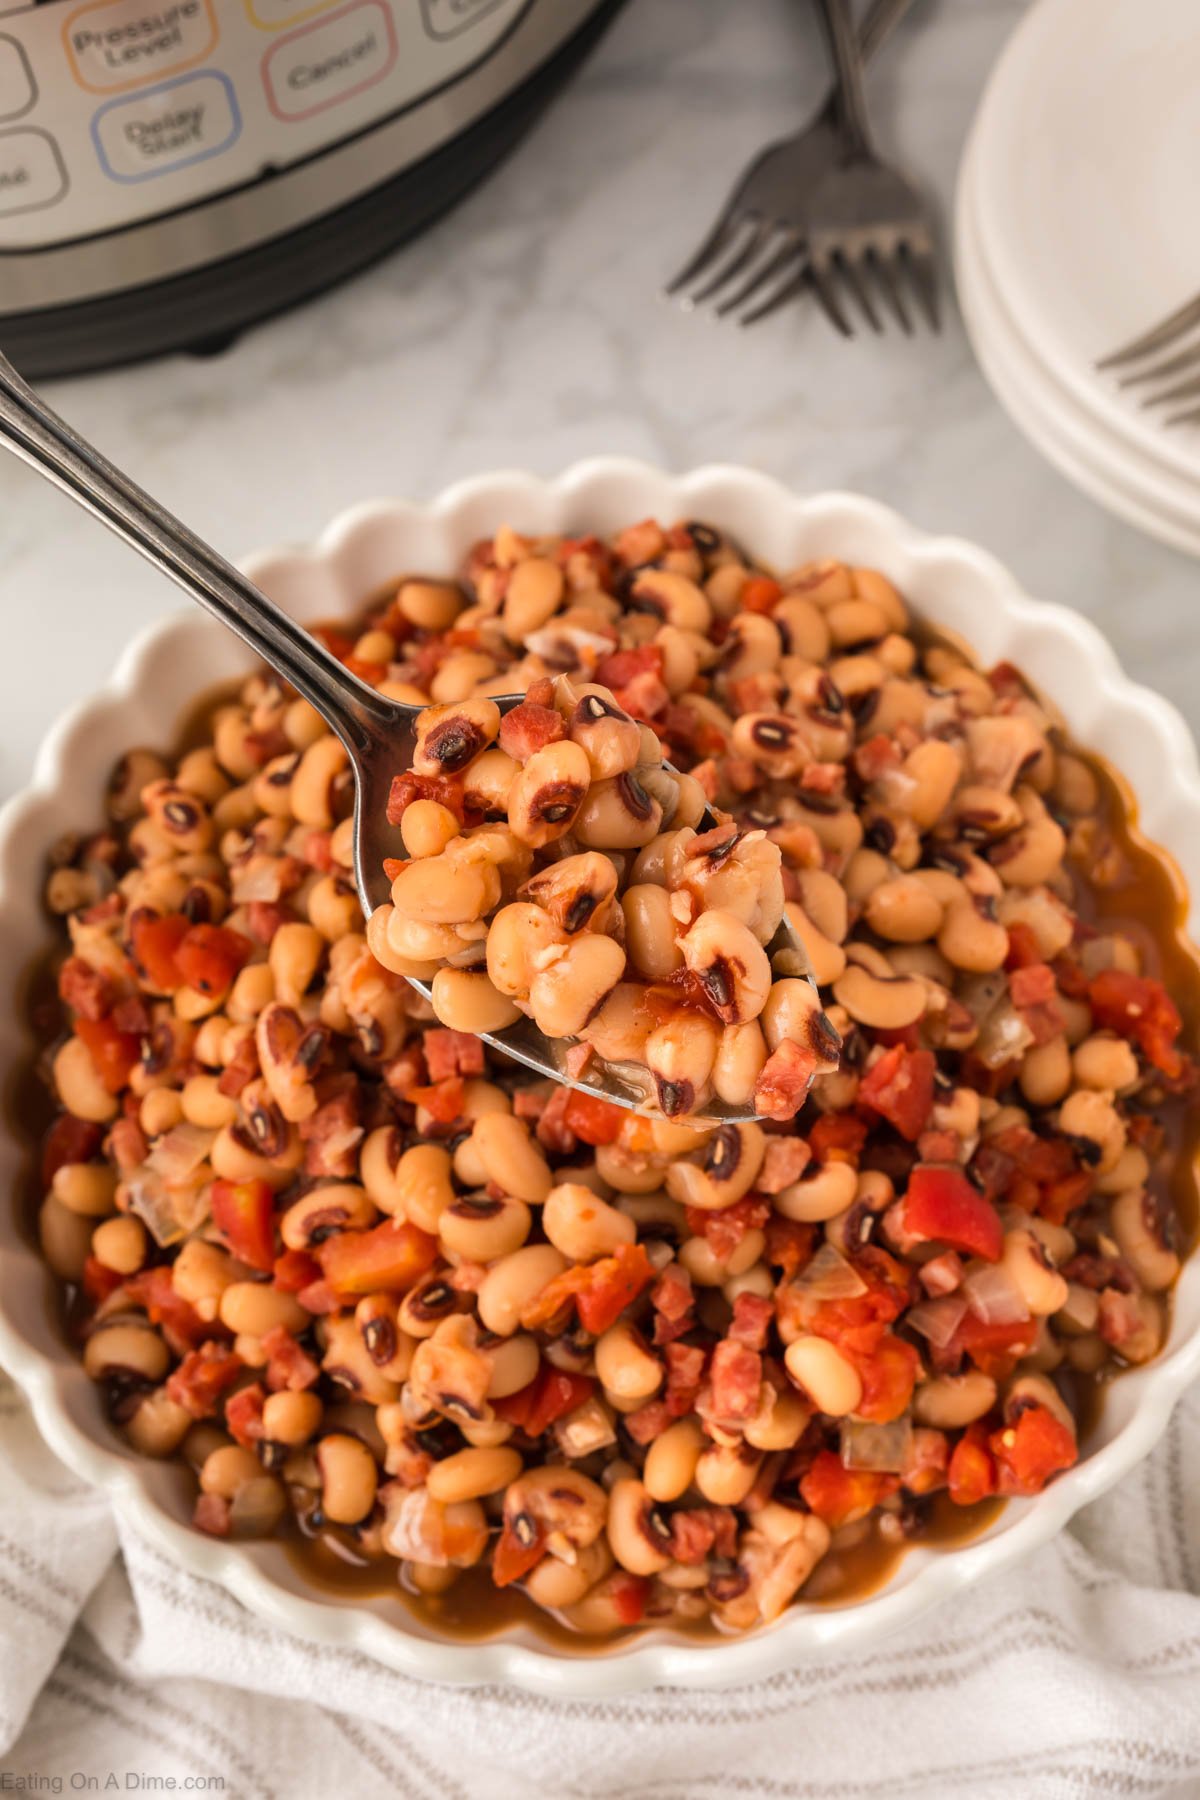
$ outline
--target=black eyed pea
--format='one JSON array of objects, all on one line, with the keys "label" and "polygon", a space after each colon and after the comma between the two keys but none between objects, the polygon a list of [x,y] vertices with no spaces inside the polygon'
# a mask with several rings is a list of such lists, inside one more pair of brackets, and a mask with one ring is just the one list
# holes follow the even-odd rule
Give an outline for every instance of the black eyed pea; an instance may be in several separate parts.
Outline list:
[{"label": "black eyed pea", "polygon": [[458,703],[478,693],[481,684],[492,681],[496,677],[497,667],[494,657],[479,651],[462,651],[452,655],[443,662],[429,684],[430,698],[438,704]]},{"label": "black eyed pea", "polygon": [[1018,1079],[1023,1096],[1032,1106],[1049,1107],[1061,1101],[1070,1090],[1072,1083],[1072,1058],[1065,1036],[1060,1033],[1043,1044],[1031,1046],[1025,1053],[1018,1072]]},{"label": "black eyed pea", "polygon": [[1106,1096],[1090,1089],[1080,1088],[1071,1093],[1063,1103],[1059,1113],[1059,1129],[1064,1135],[1082,1140],[1092,1148],[1088,1161],[1101,1175],[1115,1166],[1126,1144],[1126,1127],[1124,1121]]},{"label": "black eyed pea", "polygon": [[619,1402],[638,1403],[651,1397],[661,1385],[664,1377],[663,1363],[648,1348],[641,1336],[627,1320],[620,1319],[597,1339],[594,1351],[596,1373],[607,1394]]},{"label": "black eyed pea", "polygon": [[308,1251],[334,1233],[344,1230],[364,1229],[376,1222],[377,1208],[364,1188],[353,1183],[330,1183],[315,1188],[287,1209],[280,1221],[280,1233],[287,1250]]},{"label": "black eyed pea", "polygon": [[573,935],[584,930],[604,930],[608,922],[617,888],[617,874],[612,860],[601,852],[591,851],[564,858],[529,878],[520,889],[520,898],[543,910],[559,930]]},{"label": "black eyed pea", "polygon": [[225,1326],[237,1335],[260,1339],[279,1326],[294,1334],[304,1331],[309,1322],[309,1315],[294,1296],[263,1282],[235,1281],[225,1287],[220,1297],[218,1315]]},{"label": "black eyed pea", "polygon": [[452,1256],[469,1262],[486,1264],[517,1251],[528,1239],[532,1224],[530,1209],[520,1200],[479,1194],[462,1196],[441,1212],[438,1221],[438,1233],[442,1246]]},{"label": "black eyed pea", "polygon": [[840,649],[870,643],[876,643],[886,635],[889,628],[889,620],[883,609],[868,600],[857,598],[837,602],[828,608],[824,615],[833,648]]},{"label": "black eyed pea", "polygon": [[186,1240],[179,1250],[172,1267],[172,1286],[179,1297],[193,1306],[200,1316],[210,1322],[216,1318],[222,1294],[235,1278],[238,1266],[226,1251],[200,1237],[193,1237]]},{"label": "black eyed pea", "polygon": [[144,1265],[149,1246],[148,1235],[140,1219],[132,1215],[120,1215],[106,1220],[96,1227],[92,1237],[91,1252],[103,1266],[121,1275],[133,1275]]},{"label": "black eyed pea", "polygon": [[671,898],[666,887],[651,883],[638,883],[629,887],[620,900],[625,922],[625,945],[628,957],[639,974],[649,980],[662,980],[683,966],[683,955],[676,942],[678,923],[671,909]]},{"label": "black eyed pea", "polygon": [[[183,1120],[184,1114],[181,1093],[169,1088],[152,1088],[142,1099],[138,1115],[139,1126],[148,1139],[153,1139],[171,1129]],[[197,1048],[196,1054],[199,1061],[206,1061]]]},{"label": "black eyed pea", "polygon": [[1042,1374],[1021,1374],[1009,1384],[1004,1401],[1004,1418],[1009,1423],[1031,1404],[1046,1407],[1075,1437],[1077,1428],[1074,1416],[1054,1383]]},{"label": "black eyed pea", "polygon": [[107,1163],[68,1163],[59,1167],[52,1178],[51,1193],[55,1199],[69,1210],[89,1218],[103,1218],[114,1212],[117,1183],[117,1170]]},{"label": "black eyed pea", "polygon": [[928,991],[921,977],[903,976],[876,973],[853,960],[832,986],[834,997],[856,1023],[876,1029],[901,1029],[918,1022],[926,1010]]},{"label": "black eyed pea", "polygon": [[435,1597],[448,1591],[458,1581],[460,1570],[452,1565],[429,1564],[406,1559],[402,1565],[414,1588],[420,1593],[428,1597]]},{"label": "black eyed pea", "polygon": [[753,1229],[746,1232],[735,1248],[724,1258],[717,1255],[705,1236],[688,1237],[679,1248],[678,1259],[696,1286],[704,1288],[724,1288],[727,1282],[753,1268],[765,1249],[765,1235],[761,1230]]},{"label": "black eyed pea", "polygon": [[119,1107],[118,1097],[109,1092],[101,1079],[87,1047],[79,1037],[72,1035],[59,1049],[53,1059],[53,1081],[55,1090],[64,1108],[75,1117],[93,1123],[107,1123],[116,1117]]},{"label": "black eyed pea", "polygon": [[488,1272],[478,1292],[476,1305],[479,1317],[486,1330],[500,1337],[510,1337],[518,1331],[521,1311],[569,1264],[560,1252],[549,1244],[527,1245],[498,1261]]},{"label": "black eyed pea", "polygon": [[1151,1195],[1140,1187],[1118,1195],[1112,1202],[1110,1213],[1111,1229],[1122,1254],[1145,1289],[1155,1293],[1169,1288],[1179,1274],[1180,1258],[1164,1240],[1158,1213]]},{"label": "black eyed pea", "polygon": [[1153,1359],[1162,1347],[1166,1331],[1166,1321],[1162,1304],[1154,1294],[1140,1292],[1132,1297],[1137,1321],[1136,1328],[1120,1340],[1120,1355],[1125,1362],[1139,1365]]},{"label": "black eyed pea", "polygon": [[1061,866],[1066,846],[1065,834],[1054,819],[1047,815],[1036,819],[995,846],[990,853],[991,860],[1005,886],[1027,888],[1036,887],[1051,879]]},{"label": "black eyed pea", "polygon": [[587,850],[630,851],[648,846],[663,829],[664,813],[661,801],[642,780],[639,773],[631,770],[613,778],[592,783],[573,823],[573,835]]},{"label": "black eyed pea", "polygon": [[775,1284],[772,1273],[765,1263],[758,1261],[737,1275],[728,1277],[722,1284],[722,1294],[732,1308],[741,1293],[750,1293],[769,1300],[773,1299]]},{"label": "black eyed pea", "polygon": [[789,1375],[809,1398],[816,1410],[833,1418],[855,1412],[862,1400],[862,1383],[857,1371],[845,1356],[828,1340],[814,1336],[802,1335],[794,1340],[785,1351],[785,1364]]},{"label": "black eyed pea", "polygon": [[913,1411],[916,1421],[921,1425],[937,1429],[950,1430],[966,1426],[988,1413],[995,1404],[997,1395],[996,1383],[991,1377],[979,1371],[972,1370],[960,1375],[945,1375],[920,1384],[914,1394]]},{"label": "black eyed pea", "polygon": [[511,999],[496,988],[486,973],[458,969],[442,968],[434,977],[431,989],[431,1004],[439,1020],[451,1029],[471,1034],[496,1033],[515,1023],[523,1015]]},{"label": "black eyed pea", "polygon": [[459,824],[453,813],[438,802],[428,799],[417,799],[405,808],[401,823],[401,831],[407,855],[415,861],[440,854],[451,840],[459,834]]},{"label": "black eyed pea", "polygon": [[279,926],[272,937],[268,954],[268,966],[274,989],[274,997],[287,1005],[298,1006],[309,990],[324,958],[327,939],[312,925],[297,921],[287,921]]},{"label": "black eyed pea", "polygon": [[1067,1301],[1068,1281],[1052,1267],[1043,1241],[1026,1228],[1018,1228],[1005,1233],[1001,1264],[1020,1294],[1030,1314],[1036,1318],[1055,1314]]},{"label": "black eyed pea", "polygon": [[777,669],[784,652],[784,640],[780,629],[771,618],[761,614],[742,612],[734,618],[722,646],[721,675],[726,688],[744,678],[758,674],[768,674]]},{"label": "black eyed pea", "polygon": [[472,1448],[457,1452],[437,1462],[427,1478],[427,1487],[432,1498],[442,1504],[448,1505],[500,1492],[521,1474],[524,1463],[519,1453],[513,1449],[499,1447],[492,1449]]},{"label": "black eyed pea", "polygon": [[[1067,1338],[1064,1348],[1066,1362],[1071,1368],[1084,1375],[1095,1375],[1108,1361],[1110,1352],[1104,1340],[1095,1329],[1085,1326],[1080,1335]],[[1096,1317],[1100,1311],[1097,1297],[1093,1295],[1096,1300]]]},{"label": "black eyed pea", "polygon": [[922,943],[937,935],[943,922],[943,906],[925,884],[910,875],[902,875],[882,883],[871,892],[865,907],[865,916],[872,930],[891,942],[910,944]]},{"label": "black eyed pea", "polygon": [[362,915],[357,895],[352,883],[344,876],[335,871],[318,878],[307,894],[307,909],[309,922],[328,943],[334,943],[361,928]]},{"label": "black eyed pea", "polygon": [[491,1352],[491,1373],[487,1390],[487,1400],[501,1399],[519,1391],[530,1383],[537,1375],[540,1361],[540,1350],[537,1340],[527,1333],[519,1333],[502,1341]]},{"label": "black eyed pea", "polygon": [[84,1369],[93,1381],[100,1381],[109,1376],[131,1373],[151,1383],[162,1382],[170,1366],[170,1355],[160,1334],[150,1326],[119,1323],[103,1324],[88,1337],[83,1356]]},{"label": "black eyed pea", "polygon": [[606,1537],[600,1537],[593,1544],[577,1549],[573,1562],[567,1562],[552,1554],[543,1557],[527,1575],[524,1582],[525,1590],[536,1604],[548,1610],[556,1610],[579,1603],[596,1584],[609,1574],[613,1567],[613,1556]]},{"label": "black eyed pea", "polygon": [[773,982],[761,1014],[761,1023],[768,1048],[773,1051],[783,1042],[790,1041],[811,1049],[821,1062],[836,1064],[840,1045],[836,1032],[822,1008],[819,997],[809,982],[798,978],[786,978]]},{"label": "black eyed pea", "polygon": [[1008,954],[1008,934],[1004,926],[983,914],[972,899],[964,898],[949,906],[937,935],[937,947],[956,969],[977,973],[989,973],[1001,968]]},{"label": "black eyed pea", "polygon": [[400,1327],[409,1338],[418,1339],[432,1337],[440,1324],[460,1309],[462,1298],[444,1277],[437,1275],[426,1280],[408,1291],[402,1298],[397,1318]]},{"label": "black eyed pea", "polygon": [[142,1395],[131,1414],[122,1420],[121,1430],[126,1439],[138,1454],[162,1459],[176,1454],[195,1422],[186,1408],[171,1399],[163,1386]]},{"label": "black eyed pea", "polygon": [[489,913],[500,899],[500,878],[495,866],[484,862],[456,864],[443,854],[407,864],[393,880],[391,901],[398,911],[427,924],[456,925],[469,924]]},{"label": "black eyed pea", "polygon": [[658,1103],[665,1115],[670,1117],[691,1112],[707,1096],[709,1082],[722,1037],[722,1028],[702,1014],[679,1011],[649,1033],[643,1047],[643,1060],[655,1079]]},{"label": "black eyed pea", "polygon": [[480,1159],[488,1181],[493,1182],[505,1193],[531,1204],[543,1203],[554,1184],[549,1165],[532,1138],[527,1125],[509,1112],[488,1112],[476,1120],[471,1133],[472,1144]]},{"label": "black eyed pea", "polygon": [[500,730],[500,712],[494,701],[484,698],[465,698],[459,701],[426,708],[416,720],[416,739],[411,766],[416,775],[429,776],[458,774],[495,741]]},{"label": "black eyed pea", "polygon": [[[671,1162],[666,1174],[666,1187],[671,1198],[682,1205],[716,1211],[732,1205],[750,1190],[762,1166],[766,1151],[766,1139],[761,1127],[752,1122],[726,1123],[702,1136],[697,1148]],[[660,1168],[650,1188],[630,1191],[650,1191],[663,1183]]]},{"label": "black eyed pea", "polygon": [[[403,1216],[404,1200],[398,1177],[399,1166],[402,1154],[403,1135],[397,1127],[384,1125],[369,1133],[362,1143],[359,1159],[359,1176],[366,1193],[379,1211],[396,1216]],[[441,1146],[422,1146],[439,1150]],[[446,1156],[447,1176],[450,1161]]]},{"label": "black eyed pea", "polygon": [[703,912],[679,942],[687,966],[699,979],[707,997],[724,1024],[735,1025],[756,1018],[762,1012],[772,986],[771,968],[766,954],[752,931],[730,913],[717,910]]},{"label": "black eyed pea", "polygon": [[625,952],[614,939],[588,933],[569,942],[554,962],[536,972],[529,988],[529,1006],[536,1025],[548,1037],[557,1038],[580,1035],[592,1015],[625,974]]},{"label": "black eyed pea", "polygon": [[785,916],[792,930],[801,941],[807,954],[814,980],[821,986],[828,986],[841,975],[846,966],[846,957],[841,945],[828,938],[818,927],[799,902],[789,901],[785,905]]},{"label": "black eyed pea", "polygon": [[226,1443],[210,1451],[204,1459],[199,1471],[199,1482],[202,1492],[232,1501],[244,1487],[260,1479],[263,1472],[258,1458],[252,1450],[236,1444]]},{"label": "black eyed pea", "polygon": [[756,1019],[725,1027],[713,1066],[711,1079],[714,1093],[729,1106],[746,1106],[751,1102],[759,1075],[767,1059],[768,1053],[761,1026]]},{"label": "black eyed pea", "polygon": [[522,645],[529,633],[540,629],[551,619],[561,604],[564,593],[564,574],[558,564],[545,557],[532,556],[518,562],[509,574],[501,614],[505,634],[512,644]]},{"label": "black eyed pea", "polygon": [[538,905],[527,902],[514,902],[502,908],[491,921],[486,946],[488,976],[499,992],[517,999],[528,999],[533,980],[548,954],[566,945],[567,933]]},{"label": "black eyed pea", "polygon": [[578,692],[579,698],[566,717],[566,729],[569,740],[585,751],[592,781],[611,780],[635,768],[642,758],[642,735],[640,727],[619,705],[610,691],[596,684],[590,684]]},{"label": "black eyed pea", "polygon": [[630,588],[631,609],[636,613],[651,613],[664,623],[706,637],[712,625],[712,608],[702,589],[685,574],[666,568],[647,566],[638,572]]},{"label": "black eyed pea", "polygon": [[927,831],[937,823],[948,806],[962,771],[962,754],[958,747],[941,739],[930,738],[917,745],[905,759],[899,770],[886,772],[875,785],[880,799],[887,805],[908,816],[921,831]]},{"label": "black eyed pea", "polygon": [[291,783],[290,804],[293,817],[300,823],[315,829],[328,830],[337,822],[334,810],[334,785],[348,766],[348,754],[338,738],[331,733],[327,733],[303,750]]},{"label": "black eyed pea", "polygon": [[502,1419],[496,1418],[489,1420],[459,1420],[459,1432],[470,1447],[492,1450],[503,1445],[513,1436],[514,1427]]},{"label": "black eyed pea", "polygon": [[873,604],[884,614],[889,633],[905,634],[909,627],[909,617],[906,605],[898,590],[880,570],[855,566],[850,570],[855,598]]},{"label": "black eyed pea", "polygon": [[235,1098],[221,1092],[219,1077],[214,1074],[203,1073],[189,1077],[178,1096],[182,1118],[190,1124],[202,1129],[218,1130],[235,1122],[238,1112],[238,1105]]},{"label": "black eyed pea", "polygon": [[832,1219],[852,1205],[858,1196],[858,1174],[851,1164],[839,1161],[830,1161],[773,1196],[773,1207],[781,1216],[798,1222],[822,1222]]},{"label": "black eyed pea", "polygon": [[553,1187],[545,1198],[542,1213],[542,1226],[548,1240],[572,1262],[586,1262],[611,1254],[622,1244],[632,1244],[636,1237],[636,1227],[632,1219],[608,1204],[587,1186],[569,1182]]},{"label": "black eyed pea", "polygon": [[1119,1095],[1137,1086],[1140,1079],[1138,1059],[1130,1044],[1124,1039],[1108,1033],[1094,1033],[1076,1046],[1071,1059],[1076,1084],[1084,1087]]},{"label": "black eyed pea", "polygon": [[588,797],[591,773],[587,755],[580,745],[561,739],[535,752],[520,770],[513,782],[508,800],[508,825],[518,839],[534,849],[542,848],[576,829],[581,808]]},{"label": "black eyed pea", "polygon": [[1143,1187],[1149,1179],[1150,1167],[1148,1159],[1139,1146],[1128,1142],[1114,1166],[1094,1178],[1094,1191],[1100,1194],[1111,1195],[1122,1193],[1131,1188]]},{"label": "black eyed pea", "polygon": [[671,1563],[671,1527],[657,1511],[654,1502],[641,1480],[628,1478],[616,1481],[610,1491],[606,1528],[609,1545],[616,1560],[623,1568],[636,1575],[647,1576],[659,1573]]},{"label": "black eyed pea", "polygon": [[[893,878],[895,869],[886,856],[874,849],[865,847],[855,850],[848,860],[840,882],[848,904],[862,908],[875,887]],[[825,929],[820,913],[811,896],[802,884],[802,894],[807,908]]]},{"label": "black eyed pea", "polygon": [[811,601],[799,595],[785,595],[774,608],[772,618],[782,637],[787,653],[813,664],[825,663],[831,646],[830,632],[822,611]]},{"label": "black eyed pea", "polygon": [[736,1507],[746,1500],[757,1478],[764,1458],[753,1446],[745,1443],[717,1443],[704,1450],[697,1462],[693,1482],[705,1499],[714,1505]]},{"label": "black eyed pea", "polygon": [[309,1442],[320,1428],[325,1413],[321,1399],[310,1390],[292,1391],[286,1389],[268,1395],[264,1403],[262,1421],[266,1442],[297,1448]]},{"label": "black eyed pea", "polygon": [[764,1383],[759,1407],[753,1416],[746,1420],[744,1427],[745,1440],[752,1448],[765,1452],[775,1452],[790,1449],[799,1442],[812,1416],[812,1411],[798,1391],[790,1387],[778,1393],[770,1383]]},{"label": "black eyed pea", "polygon": [[356,1525],[366,1518],[374,1505],[378,1480],[377,1466],[371,1452],[359,1439],[348,1434],[333,1433],[319,1440],[317,1458],[322,1480],[322,1511],[335,1524]]},{"label": "black eyed pea", "polygon": [[678,1500],[693,1483],[697,1463],[708,1442],[697,1419],[686,1416],[671,1425],[648,1447],[643,1473],[644,1484],[652,1502],[669,1503]]},{"label": "black eyed pea", "polygon": [[396,598],[397,609],[411,623],[432,633],[438,633],[449,629],[462,610],[465,602],[463,594],[454,583],[412,580],[404,582],[399,589]]}]

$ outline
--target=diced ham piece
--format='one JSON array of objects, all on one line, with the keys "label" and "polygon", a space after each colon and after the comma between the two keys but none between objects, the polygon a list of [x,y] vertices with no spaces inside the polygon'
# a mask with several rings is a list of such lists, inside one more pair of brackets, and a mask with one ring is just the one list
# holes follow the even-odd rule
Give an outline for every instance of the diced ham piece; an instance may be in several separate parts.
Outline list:
[{"label": "diced ham piece", "polygon": [[729,1337],[753,1351],[762,1351],[766,1344],[769,1330],[774,1318],[774,1306],[772,1301],[758,1295],[746,1292],[738,1295],[734,1303],[733,1320],[728,1333]]},{"label": "diced ham piece", "polygon": [[777,1136],[767,1138],[764,1160],[755,1184],[760,1193],[773,1195],[782,1191],[800,1178],[811,1159],[811,1152],[806,1141],[799,1136]]},{"label": "diced ham piece", "polygon": [[565,737],[565,724],[561,715],[553,707],[532,702],[528,699],[502,718],[498,740],[500,749],[523,766],[537,751]]},{"label": "diced ham piece", "polygon": [[733,1338],[727,1337],[719,1342],[714,1351],[710,1371],[713,1414],[723,1420],[738,1420],[750,1417],[757,1407],[762,1378],[762,1361],[758,1354]]}]

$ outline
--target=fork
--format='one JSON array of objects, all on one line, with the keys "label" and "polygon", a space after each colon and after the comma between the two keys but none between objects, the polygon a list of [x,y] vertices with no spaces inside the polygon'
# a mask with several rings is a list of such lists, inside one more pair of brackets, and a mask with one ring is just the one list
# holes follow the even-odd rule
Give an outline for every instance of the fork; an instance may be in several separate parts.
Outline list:
[{"label": "fork", "polygon": [[[837,87],[831,88],[819,113],[796,133],[765,148],[746,169],[704,240],[665,290],[668,295],[679,294],[707,276],[702,287],[683,298],[686,305],[695,307],[722,294],[715,311],[725,317],[758,300],[741,318],[742,325],[754,324],[794,297],[807,285],[807,198],[838,158],[840,147]],[[875,55],[910,8],[914,0],[873,0],[859,37],[859,52],[865,60]],[[744,280],[730,293],[729,286],[744,274]]]},{"label": "fork", "polygon": [[[1200,368],[1200,337],[1162,362],[1154,362],[1121,377],[1120,386],[1126,387],[1168,379],[1181,375],[1191,377],[1146,396],[1141,403],[1146,408],[1192,399],[1200,394],[1200,376],[1192,372]],[[1200,296],[1195,296],[1145,333],[1096,362],[1097,370],[1105,370],[1157,356],[1179,342],[1200,325]],[[1164,422],[1167,427],[1200,422],[1200,405],[1170,414]]]},{"label": "fork", "polygon": [[854,331],[839,299],[839,286],[852,299],[877,334],[884,329],[870,290],[876,288],[906,334],[912,334],[912,322],[903,295],[907,284],[934,332],[940,328],[934,239],[926,204],[915,188],[875,152],[867,120],[860,55],[845,0],[817,0],[837,75],[841,155],[811,196],[808,241],[809,275],[815,294],[834,326],[848,338]]}]

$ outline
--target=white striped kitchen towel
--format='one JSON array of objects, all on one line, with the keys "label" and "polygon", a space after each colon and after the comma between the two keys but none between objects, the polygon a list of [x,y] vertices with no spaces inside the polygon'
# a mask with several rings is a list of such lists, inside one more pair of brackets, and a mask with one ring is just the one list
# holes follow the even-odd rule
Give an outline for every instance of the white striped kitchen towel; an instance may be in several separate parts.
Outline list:
[{"label": "white striped kitchen towel", "polygon": [[610,1702],[553,1702],[501,1689],[448,1690],[405,1679],[357,1655],[298,1642],[261,1622],[216,1587],[181,1573],[125,1528],[44,1449],[15,1390],[0,1380],[0,1794],[210,1792],[251,1800],[375,1800],[838,1800],[1092,1800],[1092,1796],[1200,1797],[1200,1391],[1187,1398],[1155,1456],[1022,1569],[984,1584],[871,1650],[833,1656],[747,1688],[712,1694],[662,1689]]}]

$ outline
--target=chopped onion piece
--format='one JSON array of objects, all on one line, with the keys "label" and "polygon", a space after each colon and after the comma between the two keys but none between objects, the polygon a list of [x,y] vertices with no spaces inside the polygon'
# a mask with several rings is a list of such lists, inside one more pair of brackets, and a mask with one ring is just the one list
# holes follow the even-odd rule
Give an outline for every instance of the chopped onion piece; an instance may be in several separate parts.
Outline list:
[{"label": "chopped onion piece", "polygon": [[937,1348],[944,1348],[952,1339],[968,1309],[966,1300],[960,1292],[922,1303],[909,1309],[903,1321]]},{"label": "chopped onion piece", "polygon": [[1016,1009],[1006,1000],[995,1008],[982,1023],[973,1053],[989,1068],[999,1068],[1020,1058],[1024,1052],[1034,1041],[1034,1034]]},{"label": "chopped onion piece", "polygon": [[911,1453],[913,1430],[911,1416],[907,1413],[886,1425],[851,1421],[842,1424],[840,1432],[841,1461],[849,1469],[885,1473],[900,1473],[907,1465]]},{"label": "chopped onion piece", "polygon": [[541,658],[551,668],[562,670],[593,670],[599,660],[614,651],[613,639],[575,626],[559,625],[546,626],[526,636],[525,645],[527,652]]},{"label": "chopped onion piece", "polygon": [[169,1186],[186,1181],[207,1158],[217,1135],[215,1131],[184,1122],[173,1127],[156,1141],[146,1160],[146,1167],[154,1171]]},{"label": "chopped onion piece", "polygon": [[824,1300],[856,1298],[867,1291],[867,1283],[833,1245],[825,1243],[798,1277],[795,1285],[813,1299]]},{"label": "chopped onion piece", "polygon": [[189,1182],[172,1186],[169,1191],[160,1174],[144,1165],[122,1181],[121,1188],[129,1210],[142,1220],[159,1246],[164,1248],[173,1245],[202,1223],[208,1212],[209,1182],[206,1175],[195,1174]]},{"label": "chopped onion piece", "polygon": [[963,1281],[961,1291],[971,1311],[983,1324],[1000,1326],[1025,1321],[1031,1315],[1017,1285],[1003,1266],[982,1264],[972,1268]]},{"label": "chopped onion piece", "polygon": [[256,901],[272,903],[281,899],[283,862],[281,858],[263,854],[250,857],[243,866],[232,871],[231,896],[235,904],[241,905]]}]

